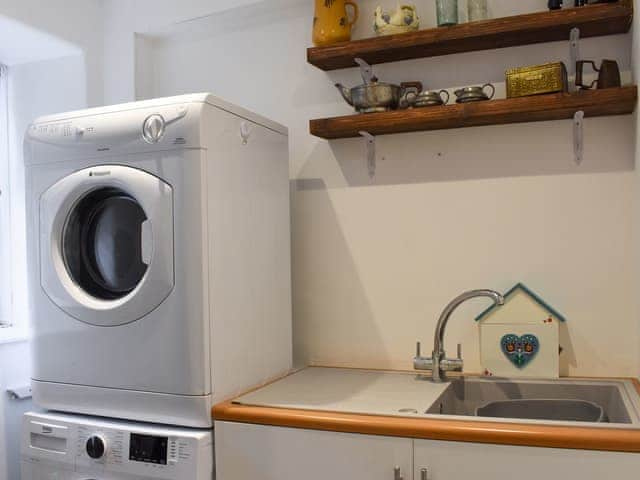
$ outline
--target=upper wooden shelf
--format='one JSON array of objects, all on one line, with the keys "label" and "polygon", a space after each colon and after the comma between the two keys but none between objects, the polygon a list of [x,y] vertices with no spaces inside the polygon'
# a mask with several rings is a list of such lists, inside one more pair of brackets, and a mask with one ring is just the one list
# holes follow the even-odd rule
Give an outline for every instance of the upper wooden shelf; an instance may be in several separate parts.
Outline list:
[{"label": "upper wooden shelf", "polygon": [[620,0],[614,3],[598,4],[588,6],[514,16],[461,24],[453,26],[421,30],[414,32],[345,42],[326,47],[308,48],[307,53],[308,62],[323,70],[331,70],[357,66],[353,58],[361,58],[370,64],[375,64],[473,51],[484,50],[564,40],[569,40],[571,28],[580,28],[580,37],[590,37],[626,33],[631,27],[633,16],[633,0]]},{"label": "upper wooden shelf", "polygon": [[376,113],[358,114],[339,117],[310,120],[310,133],[321,138],[332,139],[358,137],[360,131],[365,131],[373,135],[378,135],[490,125],[565,119],[572,118],[577,111],[582,110],[587,117],[629,114],[634,111],[637,100],[637,86],[628,87],[580,91],[576,93],[562,93],[431,107],[417,108]]}]

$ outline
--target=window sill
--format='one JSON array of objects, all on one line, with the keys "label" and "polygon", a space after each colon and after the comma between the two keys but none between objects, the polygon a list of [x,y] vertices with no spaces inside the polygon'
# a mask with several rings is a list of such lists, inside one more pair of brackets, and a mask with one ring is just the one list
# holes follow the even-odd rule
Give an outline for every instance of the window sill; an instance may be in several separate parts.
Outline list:
[{"label": "window sill", "polygon": [[5,344],[23,342],[29,340],[29,334],[27,330],[23,328],[13,326],[11,327],[6,327],[0,328],[0,345]]}]

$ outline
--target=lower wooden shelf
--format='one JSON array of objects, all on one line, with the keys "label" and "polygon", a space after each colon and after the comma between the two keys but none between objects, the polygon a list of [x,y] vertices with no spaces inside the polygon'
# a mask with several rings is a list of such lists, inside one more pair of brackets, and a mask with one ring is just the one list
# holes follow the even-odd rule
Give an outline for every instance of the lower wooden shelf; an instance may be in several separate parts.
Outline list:
[{"label": "lower wooden shelf", "polygon": [[359,131],[365,131],[373,135],[377,135],[492,125],[567,119],[572,118],[577,111],[582,110],[587,117],[629,114],[634,111],[637,101],[637,85],[624,87],[598,90],[585,90],[574,93],[562,93],[470,103],[392,111],[379,113],[361,114],[321,119],[310,120],[310,133],[315,136],[327,139],[333,139],[359,137]]}]

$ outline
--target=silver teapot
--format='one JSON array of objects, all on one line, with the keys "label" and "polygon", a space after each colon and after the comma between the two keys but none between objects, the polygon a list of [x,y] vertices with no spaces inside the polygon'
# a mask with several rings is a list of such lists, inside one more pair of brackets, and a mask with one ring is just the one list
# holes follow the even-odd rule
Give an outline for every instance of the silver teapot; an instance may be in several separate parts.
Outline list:
[{"label": "silver teapot", "polygon": [[422,89],[422,84],[419,82],[404,82],[399,85],[381,82],[373,75],[371,67],[361,59],[358,58],[354,60],[360,65],[362,78],[364,83],[352,88],[348,88],[339,83],[334,84],[338,89],[347,103],[355,108],[360,113],[382,112],[399,108],[405,108],[409,106]]}]

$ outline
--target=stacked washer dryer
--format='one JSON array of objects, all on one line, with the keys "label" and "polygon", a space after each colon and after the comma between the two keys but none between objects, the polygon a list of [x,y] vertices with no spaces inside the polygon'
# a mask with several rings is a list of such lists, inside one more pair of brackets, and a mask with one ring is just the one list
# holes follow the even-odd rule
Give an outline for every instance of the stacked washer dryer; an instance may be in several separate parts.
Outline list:
[{"label": "stacked washer dryer", "polygon": [[[39,118],[27,131],[25,147],[31,321],[33,330],[33,391],[35,403],[48,410],[86,415],[28,414],[24,418],[23,480],[46,478],[95,479],[161,478],[185,480],[211,478],[212,467],[199,468],[204,450],[209,449],[208,462],[212,463],[211,408],[214,403],[287,372],[291,366],[290,234],[287,128],[204,93],[120,105]],[[50,461],[66,474],[37,473]],[[180,469],[192,463],[196,475]]]}]

